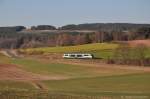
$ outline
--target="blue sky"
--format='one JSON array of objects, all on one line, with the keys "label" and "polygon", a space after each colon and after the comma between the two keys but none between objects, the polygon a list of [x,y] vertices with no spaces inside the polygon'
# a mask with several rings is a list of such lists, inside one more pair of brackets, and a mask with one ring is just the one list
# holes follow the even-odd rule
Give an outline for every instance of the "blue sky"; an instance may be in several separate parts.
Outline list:
[{"label": "blue sky", "polygon": [[92,23],[122,23],[120,22],[127,23],[150,23],[150,0],[0,0],[0,13],[1,11],[0,18],[0,26],[4,26],[23,25],[27,26],[38,25],[44,25],[42,24],[60,26],[68,24]]}]

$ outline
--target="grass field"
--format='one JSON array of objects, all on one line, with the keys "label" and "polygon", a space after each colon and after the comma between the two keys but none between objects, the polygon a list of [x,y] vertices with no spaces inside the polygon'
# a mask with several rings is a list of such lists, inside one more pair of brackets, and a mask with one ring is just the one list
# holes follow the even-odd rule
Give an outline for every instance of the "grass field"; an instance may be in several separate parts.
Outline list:
[{"label": "grass field", "polygon": [[53,63],[42,63],[38,61],[32,60],[14,60],[13,63],[16,64],[21,65],[25,70],[33,72],[33,73],[44,74],[56,76],[72,77],[79,77],[92,76],[96,75],[95,73],[90,71],[90,68],[86,68],[82,66],[70,65],[65,64]]},{"label": "grass field", "polygon": [[[67,53],[90,53],[94,55],[96,57],[94,58],[108,59],[113,58],[113,56],[115,52],[115,51],[119,46],[120,48],[120,44],[118,43],[119,44],[115,43],[95,43],[93,44],[89,44],[74,46],[57,47],[52,47],[36,48],[20,49],[19,51],[26,54],[36,54],[34,55],[38,54],[42,55],[43,54],[58,53],[62,53],[60,54]],[[145,56],[148,57],[150,57],[150,49],[149,47],[145,53]]]},{"label": "grass field", "polygon": [[93,44],[88,44],[82,45],[72,46],[58,47],[52,47],[38,48],[21,49],[20,51],[22,51],[30,54],[31,53],[35,52],[38,51],[36,52],[51,53],[61,53],[76,52],[87,52],[92,51],[103,50],[114,49],[118,47],[118,44],[108,43],[95,43]]},{"label": "grass field", "polygon": [[74,93],[91,94],[104,92],[120,93],[145,93],[149,94],[150,92],[150,85],[149,87],[150,79],[150,73],[144,73],[142,74],[131,74],[115,76],[101,77],[86,78],[78,79],[74,79],[58,81],[47,81],[43,82],[49,87],[49,90],[55,91],[70,92]]},{"label": "grass field", "polygon": [[[45,75],[52,77],[56,77],[59,79],[55,80],[51,80],[39,81],[51,92],[62,93],[90,95],[97,95],[110,93],[111,95],[120,94],[129,94],[134,93],[138,95],[139,93],[145,95],[149,95],[150,93],[150,72],[146,72],[137,70],[124,69],[105,67],[106,66],[101,67],[93,66],[87,66],[71,64],[59,63],[51,62],[45,62],[39,59],[38,60],[26,57],[24,58],[9,58],[5,56],[0,54],[0,64],[14,64],[18,66],[22,69],[26,71],[38,74]],[[79,52],[86,52],[94,54],[96,57],[105,59],[109,57],[113,56],[113,51],[120,45],[116,44],[109,44],[105,43],[101,44],[97,43],[95,44],[90,44],[77,46],[61,47],[40,48],[30,49],[21,49],[22,52],[25,53],[29,54],[42,52],[42,54],[53,53],[58,53]],[[14,89],[18,90],[25,89],[33,90],[36,88],[31,83],[14,81],[0,81],[0,90],[7,89]],[[145,53],[150,53],[149,51]],[[150,54],[146,55],[149,56]],[[66,78],[64,79],[61,78]]]},{"label": "grass field", "polygon": [[28,59],[14,59],[13,61],[12,59],[12,64],[14,64],[21,65],[23,69],[24,69],[31,72],[40,74],[55,75],[60,76],[58,75],[71,78],[79,78],[88,77],[103,76],[116,75],[125,74],[141,72],[142,71],[127,70],[121,69],[117,69],[106,67],[94,67],[93,65],[93,67],[77,65],[73,65],[60,63],[44,63],[36,60]]},{"label": "grass field", "polygon": [[[119,91],[132,92],[136,92],[136,88],[140,90],[139,91],[141,90],[141,92],[145,92],[149,93],[150,91],[149,85],[148,84],[150,83],[148,79],[150,78],[150,74],[148,73],[143,73],[142,71],[132,70],[117,69],[106,67],[92,67],[76,65],[63,64],[57,63],[50,63],[52,62],[47,63],[41,62],[37,60],[29,59],[12,59],[8,58],[6,62],[13,64],[17,64],[17,65],[21,66],[22,69],[35,73],[41,74],[45,74],[50,76],[65,77],[70,78],[67,80],[57,80],[43,81],[43,83],[47,86],[50,91],[61,91],[66,92],[68,91],[78,93],[83,92],[88,93],[96,93],[106,91],[112,91],[117,92],[117,90]],[[31,88],[35,87],[30,84],[19,82],[9,82],[5,83],[5,81],[1,81],[0,84],[0,88],[2,89],[7,87],[12,88],[26,88],[33,89]],[[127,90],[130,86],[135,87],[135,89],[131,89]],[[1,59],[4,59],[4,61],[6,57],[1,55]],[[144,82],[146,79],[147,82]],[[142,88],[143,85],[143,89],[140,89]],[[139,88],[140,86],[142,87],[140,88]],[[118,84],[118,88],[117,86]]]},{"label": "grass field", "polygon": [[3,55],[3,54],[0,53],[0,63],[3,64],[7,64],[5,63],[9,64],[11,59],[11,58],[8,57]]},{"label": "grass field", "polygon": [[141,71],[128,70],[107,68],[98,67],[100,68],[94,67],[83,66],[77,65],[71,65],[56,63],[44,63],[36,60],[24,59],[16,59],[12,61],[15,64],[21,65],[25,70],[30,71],[35,73],[53,75],[60,75],[65,77],[69,77],[69,79],[63,80],[55,80],[43,81],[42,83],[48,87],[49,91],[59,93],[63,93],[80,94],[93,95],[97,95],[104,92],[104,94],[112,92],[111,93],[111,94],[122,93],[126,94],[129,93],[134,93],[138,94],[139,93],[144,94],[148,94],[150,93],[150,89],[149,85],[150,81],[150,73],[145,73]]},{"label": "grass field", "polygon": [[113,50],[117,48],[119,45],[120,44],[108,43],[96,43],[92,44],[89,44],[74,46],[58,47],[53,47],[37,48],[22,49],[18,50],[23,53],[30,54],[40,54],[55,53],[71,53],[75,52],[82,53],[82,52],[84,53],[88,52],[87,53],[95,54],[93,55],[97,57],[95,58],[104,58],[104,59],[112,56],[113,52]]},{"label": "grass field", "polygon": [[25,82],[11,81],[7,81],[9,80],[5,81],[0,81],[0,90],[18,90],[16,91],[23,90],[34,90],[35,89],[33,85],[30,84],[32,83]]}]

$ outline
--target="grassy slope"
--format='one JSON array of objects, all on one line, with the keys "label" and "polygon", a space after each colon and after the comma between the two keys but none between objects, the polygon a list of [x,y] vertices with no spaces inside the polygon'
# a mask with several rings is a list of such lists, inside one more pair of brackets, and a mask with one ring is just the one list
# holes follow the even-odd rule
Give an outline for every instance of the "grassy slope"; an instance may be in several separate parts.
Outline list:
[{"label": "grassy slope", "polygon": [[62,75],[71,77],[71,79],[65,80],[59,80],[43,81],[43,83],[47,86],[50,91],[58,93],[61,92],[65,93],[84,94],[98,94],[102,92],[112,92],[112,94],[117,93],[142,93],[147,94],[145,93],[150,93],[150,89],[149,85],[150,81],[150,73],[139,73],[139,71],[133,71],[116,69],[108,68],[101,68],[91,67],[72,65],[60,64],[54,63],[56,64],[48,63],[44,63],[34,60],[14,60],[15,64],[19,64],[22,65],[24,69],[34,72],[39,73],[45,74],[46,73],[50,75]]},{"label": "grassy slope", "polygon": [[[28,90],[32,89],[35,89],[34,86],[33,87],[30,83],[24,82],[10,81],[1,81],[0,79],[0,90],[19,90],[30,89]],[[0,64],[11,64],[12,63],[12,59],[1,54],[0,55]]]},{"label": "grassy slope", "polygon": [[8,57],[3,55],[3,54],[0,53],[0,64],[9,64],[11,59],[11,58]]},{"label": "grassy slope", "polygon": [[[101,67],[100,72],[97,72],[98,68],[92,68],[80,66],[72,65],[60,64],[54,63],[56,64],[49,63],[45,63],[34,60],[22,59],[9,59],[6,57],[4,58],[0,57],[1,59],[0,63],[10,63],[17,64],[21,65],[23,69],[36,73],[52,75],[62,75],[71,77],[73,79],[68,80],[50,81],[46,81],[42,83],[44,83],[48,86],[49,90],[54,91],[72,92],[75,93],[94,93],[107,91],[118,92],[139,92],[150,93],[150,89],[149,85],[150,81],[150,74],[148,73],[139,74],[135,75],[127,75],[130,73],[135,72],[137,71],[126,71],[118,69],[117,70],[102,68]],[[31,49],[21,50],[27,53],[38,52],[42,51],[45,53],[57,53],[76,52],[82,52],[82,51],[86,52],[90,52],[94,53],[98,57],[106,57],[111,56],[113,49],[117,48],[118,44],[109,44],[103,43],[105,44],[100,44],[96,43],[98,44],[91,44],[76,46],[66,47],[62,47],[42,48]],[[116,76],[116,75],[120,75],[121,76]]]},{"label": "grassy slope", "polygon": [[9,81],[0,81],[0,90],[31,90],[35,89],[34,86],[29,83],[25,82]]},{"label": "grassy slope", "polygon": [[[49,89],[49,90],[54,91],[73,91],[78,93],[82,92],[93,93],[104,91],[115,91],[115,87],[109,89],[110,86],[117,86],[114,84],[121,84],[122,86],[122,82],[113,82],[117,80],[115,79],[120,79],[121,81],[125,81],[129,83],[129,85],[119,87],[118,90],[122,90],[123,87],[124,91],[129,91],[124,89],[128,89],[129,86],[134,86],[134,83],[130,83],[131,81],[131,80],[127,78],[131,76],[130,75],[125,78],[123,78],[120,76],[120,78],[116,78],[119,77],[114,75],[124,75],[133,73],[137,73],[140,71],[133,71],[117,69],[105,68],[90,67],[74,65],[70,65],[54,63],[44,63],[36,60],[26,59],[13,59],[7,58],[7,62],[9,63],[16,64],[22,66],[22,68],[28,71],[30,71],[34,73],[44,74],[53,75],[57,75],[66,76],[72,78],[69,80],[49,81],[44,82]],[[15,88],[20,89],[32,89],[33,87],[33,86],[27,83],[9,81],[1,81],[0,84],[0,89],[8,88],[11,89]],[[145,85],[145,87],[149,88],[148,85],[149,81],[148,83],[144,83],[144,81],[140,83]],[[146,78],[141,78],[145,76],[141,76],[139,79],[139,81]],[[149,92],[149,90],[145,88],[145,92]],[[1,56],[1,59],[3,59],[2,57],[6,58],[5,56]],[[104,85],[110,84],[108,87]],[[148,74],[144,74],[148,76],[150,75]]]},{"label": "grassy slope", "polygon": [[148,51],[144,52],[146,53],[146,57],[150,58],[150,48],[146,50]]},{"label": "grassy slope", "polygon": [[31,53],[29,52],[38,51],[43,51],[45,53],[59,53],[74,52],[86,52],[91,51],[102,50],[111,49],[115,49],[118,45],[119,44],[115,44],[101,43],[96,43],[92,44],[88,44],[82,45],[72,46],[58,47],[50,47],[40,48],[22,49],[22,51],[25,51]]},{"label": "grassy slope", "polygon": [[22,52],[27,54],[31,54],[46,53],[64,53],[79,52],[84,52],[84,53],[86,52],[94,54],[94,56],[96,56],[98,58],[107,58],[112,56],[112,50],[116,49],[118,46],[118,44],[108,43],[93,43],[95,44],[90,44],[80,45],[74,46],[58,47],[53,47],[37,48],[21,49],[19,50]]},{"label": "grassy slope", "polygon": [[99,77],[90,78],[78,79],[74,79],[58,81],[48,81],[44,82],[49,88],[50,90],[54,91],[78,93],[95,93],[104,92],[121,93],[150,93],[150,85],[149,87],[150,81],[150,73],[144,73],[142,74],[135,74],[123,75],[117,76]]},{"label": "grassy slope", "polygon": [[65,64],[55,63],[44,63],[36,60],[26,59],[15,59],[11,61],[13,62],[11,63],[21,65],[23,69],[24,69],[31,72],[41,74],[54,75],[58,75],[71,78],[80,78],[87,77],[104,76],[116,75],[125,74],[133,73],[142,72],[140,71],[128,70],[118,69],[106,67],[94,67],[94,66],[92,67],[76,65]]},{"label": "grassy slope", "polygon": [[[81,52],[85,53],[87,52],[88,53],[95,54],[93,55],[97,58],[100,58],[107,59],[112,57],[115,49],[119,47],[120,44],[112,43],[92,43],[94,44],[89,44],[81,45],[73,46],[57,47],[51,47],[37,48],[21,49],[18,51],[28,54],[40,54],[55,53],[67,53],[78,52],[81,53],[79,52],[83,53]],[[146,53],[146,57],[150,57],[150,48],[149,48]]]}]

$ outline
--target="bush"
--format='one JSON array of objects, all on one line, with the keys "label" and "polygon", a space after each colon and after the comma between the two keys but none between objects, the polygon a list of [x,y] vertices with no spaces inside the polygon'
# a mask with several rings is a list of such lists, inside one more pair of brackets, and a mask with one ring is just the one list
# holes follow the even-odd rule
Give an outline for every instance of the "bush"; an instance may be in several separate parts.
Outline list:
[{"label": "bush", "polygon": [[108,63],[124,64],[131,65],[135,65],[146,66],[150,65],[150,58],[148,58],[146,57],[146,53],[148,49],[146,46],[142,45],[140,45],[136,47],[132,48],[127,45],[123,45],[119,47],[118,47],[115,51],[112,59],[107,61],[109,62]]}]

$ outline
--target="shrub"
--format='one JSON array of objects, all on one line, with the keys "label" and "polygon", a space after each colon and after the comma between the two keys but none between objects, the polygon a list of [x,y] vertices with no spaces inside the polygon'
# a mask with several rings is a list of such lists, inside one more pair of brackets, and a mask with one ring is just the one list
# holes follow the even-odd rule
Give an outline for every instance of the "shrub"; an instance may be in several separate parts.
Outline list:
[{"label": "shrub", "polygon": [[135,65],[146,66],[150,65],[150,59],[146,57],[146,55],[148,51],[147,52],[148,48],[147,47],[143,45],[139,45],[139,46],[133,48],[128,46],[129,45],[122,45],[115,50],[115,51],[112,59],[107,62],[112,63],[120,64]]}]

